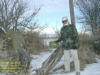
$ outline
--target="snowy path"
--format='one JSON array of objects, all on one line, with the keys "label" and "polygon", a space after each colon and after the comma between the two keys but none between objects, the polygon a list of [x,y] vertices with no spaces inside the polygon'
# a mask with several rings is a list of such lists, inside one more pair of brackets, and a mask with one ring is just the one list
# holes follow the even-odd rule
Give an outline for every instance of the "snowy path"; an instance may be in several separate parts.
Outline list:
[{"label": "snowy path", "polygon": [[[39,55],[32,55],[32,57],[36,58],[34,59],[33,59],[31,63],[32,67],[33,68],[29,71],[31,71],[40,67],[41,67],[42,62],[46,59],[48,58],[48,56],[53,52],[44,52]],[[100,75],[100,60],[98,60],[98,63],[88,64],[84,70],[82,72],[81,70],[81,75]],[[68,74],[64,73],[60,73],[60,71],[57,72],[59,73],[51,74],[49,75],[75,75],[75,72],[67,73]],[[62,64],[63,64],[63,57],[60,62],[56,65],[56,67]],[[33,72],[31,72],[30,75],[34,75],[35,71]]]}]

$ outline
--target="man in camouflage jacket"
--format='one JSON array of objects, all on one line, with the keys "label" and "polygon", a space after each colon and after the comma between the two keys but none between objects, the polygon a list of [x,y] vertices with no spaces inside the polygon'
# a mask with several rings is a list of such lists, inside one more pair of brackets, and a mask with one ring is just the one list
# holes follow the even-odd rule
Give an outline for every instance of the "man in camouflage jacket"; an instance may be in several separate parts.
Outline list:
[{"label": "man in camouflage jacket", "polygon": [[70,72],[70,55],[73,59],[75,67],[76,75],[80,75],[80,66],[79,62],[78,55],[77,51],[79,47],[79,42],[78,41],[79,39],[77,31],[75,27],[75,25],[69,24],[68,21],[67,17],[63,17],[62,19],[63,27],[62,27],[60,32],[61,36],[58,38],[59,39],[55,41],[56,43],[61,42],[62,45],[61,46],[64,51],[64,60],[65,72]]}]

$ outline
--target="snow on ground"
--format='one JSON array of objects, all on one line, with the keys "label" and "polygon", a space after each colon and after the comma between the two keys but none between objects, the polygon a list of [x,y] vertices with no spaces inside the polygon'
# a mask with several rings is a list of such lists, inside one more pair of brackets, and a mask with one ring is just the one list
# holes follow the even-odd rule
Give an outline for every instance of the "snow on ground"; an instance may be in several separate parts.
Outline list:
[{"label": "snow on ground", "polygon": [[[81,75],[100,75],[100,61],[99,59],[98,63],[88,64],[84,70],[82,72],[81,70]],[[72,73],[69,73],[65,74],[67,73],[63,73],[51,74],[52,75],[75,75],[75,72],[70,72]]]},{"label": "snow on ground", "polygon": [[[43,52],[39,55],[31,55],[33,58],[31,62],[31,66],[32,68],[30,70],[30,74],[28,75],[34,75],[35,71],[33,70],[40,68],[44,60],[45,61],[47,59],[54,50],[53,48],[52,51]],[[98,59],[97,63],[90,64],[89,63],[83,71],[81,71],[81,75],[100,75],[100,59]],[[67,73],[63,73],[62,71],[64,70],[58,70],[57,73],[49,74],[52,75],[75,75],[75,72]],[[56,68],[63,64],[63,57],[61,60],[55,67]],[[6,73],[0,73],[0,75],[6,75]]]},{"label": "snow on ground", "polygon": [[50,51],[44,52],[39,55],[30,55],[34,58],[33,59],[30,64],[32,68],[31,67],[30,74],[31,75],[35,73],[34,69],[35,70],[41,67],[42,63],[47,59],[54,50],[53,48],[52,51]]},{"label": "snow on ground", "polygon": [[[54,50],[50,51],[52,52],[47,51],[49,52],[44,52],[39,55],[32,55],[33,59],[31,62],[32,67],[30,71],[30,75],[34,75],[35,71],[33,70],[40,68],[44,60],[45,61],[47,59]],[[97,63],[90,64],[89,63],[86,67],[82,72],[81,70],[81,75],[100,75],[100,60],[98,60]],[[63,73],[62,71],[64,70],[58,70],[57,73],[49,74],[52,75],[75,75],[75,72],[67,73]],[[55,67],[56,68],[63,64],[63,57],[61,60]]]}]

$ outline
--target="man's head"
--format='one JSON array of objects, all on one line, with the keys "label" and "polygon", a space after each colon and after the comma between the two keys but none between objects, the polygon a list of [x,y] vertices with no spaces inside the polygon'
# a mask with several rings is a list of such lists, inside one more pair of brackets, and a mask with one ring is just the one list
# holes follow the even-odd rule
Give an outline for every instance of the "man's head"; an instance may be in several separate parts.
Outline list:
[{"label": "man's head", "polygon": [[62,20],[63,25],[68,25],[68,21],[67,17],[63,17]]}]

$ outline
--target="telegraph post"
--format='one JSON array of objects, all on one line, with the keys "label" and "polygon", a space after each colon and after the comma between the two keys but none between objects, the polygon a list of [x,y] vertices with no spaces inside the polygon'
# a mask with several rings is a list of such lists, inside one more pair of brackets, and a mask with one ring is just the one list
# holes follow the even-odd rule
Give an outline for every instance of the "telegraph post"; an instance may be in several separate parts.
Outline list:
[{"label": "telegraph post", "polygon": [[75,26],[75,20],[74,9],[73,0],[69,0],[69,4],[70,12],[71,24],[74,24]]}]

